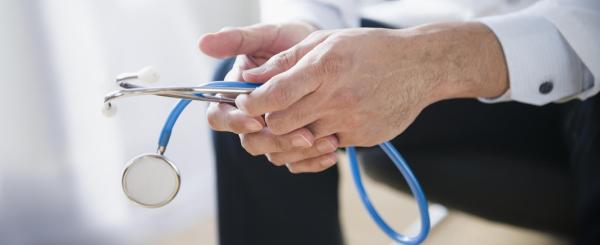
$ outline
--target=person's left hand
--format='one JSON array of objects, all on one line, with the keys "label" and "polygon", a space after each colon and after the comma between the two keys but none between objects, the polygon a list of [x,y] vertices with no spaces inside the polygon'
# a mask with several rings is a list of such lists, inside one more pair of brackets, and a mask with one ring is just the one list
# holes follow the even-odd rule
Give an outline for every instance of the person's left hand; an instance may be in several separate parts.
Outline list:
[{"label": "person's left hand", "polygon": [[[282,135],[303,127],[308,128],[316,138],[335,134],[341,146],[372,146],[391,139],[403,132],[426,106],[440,100],[459,97],[493,97],[504,93],[507,85],[506,70],[501,49],[493,33],[481,23],[440,24],[402,30],[370,29],[350,29],[335,31],[318,31],[290,49],[274,57],[259,67],[244,71],[243,76],[248,81],[268,81],[263,85],[248,95],[237,96],[236,105],[249,116],[265,115],[266,126],[275,134]],[[323,170],[310,165],[297,164],[287,167],[298,172],[310,172]]]}]

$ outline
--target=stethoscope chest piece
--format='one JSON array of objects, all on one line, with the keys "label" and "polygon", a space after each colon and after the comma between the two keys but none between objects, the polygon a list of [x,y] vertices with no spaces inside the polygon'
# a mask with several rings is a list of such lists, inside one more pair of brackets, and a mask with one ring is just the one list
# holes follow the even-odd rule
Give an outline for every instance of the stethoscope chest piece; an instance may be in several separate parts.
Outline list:
[{"label": "stethoscope chest piece", "polygon": [[142,206],[152,208],[162,207],[172,201],[178,193],[180,186],[180,174],[177,168],[166,158],[162,155],[158,154],[143,154],[130,160],[127,164],[123,172],[122,179],[122,187],[125,194],[130,200]]}]

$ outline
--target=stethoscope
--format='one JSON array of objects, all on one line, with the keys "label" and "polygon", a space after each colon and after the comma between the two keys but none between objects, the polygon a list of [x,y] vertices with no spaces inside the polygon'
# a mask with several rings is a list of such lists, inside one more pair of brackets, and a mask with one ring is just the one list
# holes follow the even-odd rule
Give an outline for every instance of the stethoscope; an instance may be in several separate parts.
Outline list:
[{"label": "stethoscope", "polygon": [[[152,208],[162,207],[172,201],[179,191],[181,181],[180,172],[172,162],[164,156],[174,125],[185,108],[193,101],[203,101],[235,104],[235,99],[224,96],[218,96],[214,94],[234,95],[250,93],[261,84],[227,81],[217,81],[205,83],[195,87],[145,87],[131,83],[132,81],[155,82],[159,80],[159,74],[149,66],[136,73],[127,73],[117,76],[116,83],[122,89],[111,92],[105,96],[103,112],[106,116],[113,116],[117,110],[111,102],[118,98],[146,95],[152,95],[183,99],[178,102],[169,115],[162,129],[159,139],[157,152],[144,154],[135,157],[126,164],[122,177],[122,188],[128,199],[142,206]],[[424,241],[430,231],[430,221],[427,200],[421,187],[416,178],[403,158],[390,142],[385,142],[379,145],[399,170],[409,186],[417,202],[420,213],[421,229],[417,235],[410,237],[400,234],[387,224],[375,209],[366,192],[362,180],[355,147],[346,147],[352,175],[360,198],[369,213],[378,226],[392,239],[403,244],[418,244]]]}]

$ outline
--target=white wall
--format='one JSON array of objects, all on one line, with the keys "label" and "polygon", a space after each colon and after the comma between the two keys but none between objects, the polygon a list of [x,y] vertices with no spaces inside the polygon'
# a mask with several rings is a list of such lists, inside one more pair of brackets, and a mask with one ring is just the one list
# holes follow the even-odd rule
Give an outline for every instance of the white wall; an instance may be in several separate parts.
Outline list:
[{"label": "white wall", "polygon": [[197,38],[203,33],[217,30],[224,26],[242,25],[255,22],[258,16],[256,2],[240,0],[210,1],[195,0],[166,1],[122,0],[94,1],[30,1],[8,0],[0,2],[0,62],[3,90],[0,102],[5,113],[0,123],[4,133],[0,151],[4,158],[0,163],[0,244],[79,244],[91,242],[116,244],[157,232],[176,231],[215,213],[214,171],[212,150],[204,117],[204,104],[195,104],[189,107],[177,125],[167,154],[175,162],[182,173],[182,189],[175,201],[162,209],[144,209],[127,202],[120,188],[120,177],[123,164],[138,153],[155,151],[159,129],[175,100],[150,97],[122,100],[117,103],[119,110],[115,118],[103,118],[100,112],[103,95],[114,88],[113,79],[116,74],[127,71],[134,71],[146,65],[154,65],[161,73],[163,81],[187,81],[192,84],[208,80],[215,61],[200,54],[196,47]]}]

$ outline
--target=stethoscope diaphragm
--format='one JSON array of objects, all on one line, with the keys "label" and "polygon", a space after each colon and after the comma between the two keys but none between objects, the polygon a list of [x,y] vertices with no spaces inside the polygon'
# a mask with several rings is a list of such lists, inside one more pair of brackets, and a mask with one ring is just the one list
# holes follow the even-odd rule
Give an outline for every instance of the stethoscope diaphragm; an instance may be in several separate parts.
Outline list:
[{"label": "stethoscope diaphragm", "polygon": [[145,207],[155,208],[164,206],[173,200],[179,191],[180,185],[180,174],[177,168],[167,159],[163,155],[157,154],[143,154],[132,159],[128,162],[123,172],[122,179],[122,187],[125,194],[130,200]]}]

